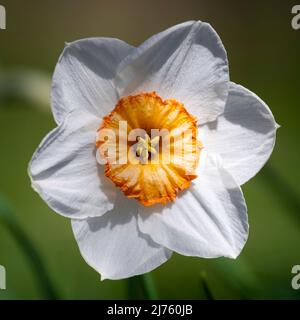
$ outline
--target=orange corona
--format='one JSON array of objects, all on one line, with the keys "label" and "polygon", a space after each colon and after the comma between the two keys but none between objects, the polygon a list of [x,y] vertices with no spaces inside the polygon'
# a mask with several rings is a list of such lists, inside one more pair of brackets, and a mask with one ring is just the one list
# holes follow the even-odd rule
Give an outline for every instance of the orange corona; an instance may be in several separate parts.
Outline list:
[{"label": "orange corona", "polygon": [[[114,148],[117,161],[113,161],[105,152],[100,152],[106,161],[105,166],[105,175],[130,198],[134,198],[144,205],[149,206],[159,203],[165,204],[175,199],[178,192],[188,188],[191,182],[196,176],[195,171],[197,167],[202,144],[197,139],[197,120],[187,112],[184,105],[173,99],[163,100],[155,92],[142,93],[120,99],[112,112],[104,117],[98,133],[102,130],[111,130],[117,139],[109,142],[101,138],[99,134],[96,143],[97,148],[106,149],[104,144],[109,144],[108,148]],[[145,133],[136,137],[134,142],[127,138],[133,130],[141,130]],[[119,160],[125,156],[121,154],[120,149],[121,141],[126,143],[126,162]],[[123,120],[127,125],[125,138],[120,136],[120,124]],[[161,132],[165,129],[168,133],[168,137],[157,135],[153,136],[153,132]],[[162,148],[164,140],[166,148]]]}]

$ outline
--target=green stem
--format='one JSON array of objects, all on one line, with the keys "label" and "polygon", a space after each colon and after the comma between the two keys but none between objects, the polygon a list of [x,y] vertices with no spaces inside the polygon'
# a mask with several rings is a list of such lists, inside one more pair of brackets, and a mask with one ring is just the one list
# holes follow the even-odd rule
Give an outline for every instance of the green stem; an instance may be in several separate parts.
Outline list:
[{"label": "green stem", "polygon": [[152,300],[157,300],[158,298],[157,290],[156,289],[155,284],[151,275],[152,274],[147,273],[147,274],[140,275],[143,286],[145,295],[147,299]]},{"label": "green stem", "polygon": [[51,280],[48,275],[42,260],[38,252],[30,239],[23,230],[14,215],[5,202],[0,199],[0,222],[2,221],[5,226],[7,227],[22,250],[27,257],[29,262],[31,265],[37,278],[40,291],[44,298],[49,299],[58,299],[58,295],[57,295]]},{"label": "green stem", "polygon": [[157,292],[152,278],[150,274],[146,274],[134,277],[128,279],[128,293],[129,299],[136,300],[136,299],[140,299],[157,300],[158,298]]},{"label": "green stem", "polygon": [[241,298],[244,299],[250,299],[258,293],[261,294],[264,292],[264,288],[261,287],[261,283],[251,269],[248,264],[243,258],[239,257],[237,260],[223,259],[218,259],[214,260],[212,264],[215,269],[218,273],[222,274],[223,278],[234,288],[238,291]]}]

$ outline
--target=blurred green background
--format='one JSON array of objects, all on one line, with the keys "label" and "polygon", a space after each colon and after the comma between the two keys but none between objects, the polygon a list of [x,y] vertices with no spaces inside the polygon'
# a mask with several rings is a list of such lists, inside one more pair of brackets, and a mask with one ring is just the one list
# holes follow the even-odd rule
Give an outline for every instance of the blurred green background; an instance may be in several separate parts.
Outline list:
[{"label": "blurred green background", "polygon": [[[159,298],[170,299],[239,299],[243,298],[274,299],[300,298],[300,292],[291,288],[291,267],[300,263],[300,177],[299,162],[300,78],[300,30],[296,31],[291,28],[291,8],[297,1],[251,1],[183,0],[179,1],[159,0],[78,1],[74,0],[50,1],[30,0],[24,1],[0,0],[7,10],[7,31],[0,30],[0,192],[2,199],[0,207],[0,263],[7,268],[7,290],[0,290],[0,299],[39,299],[54,297],[66,299],[114,299],[147,297],[140,288],[139,279],[100,282],[98,274],[87,265],[81,257],[72,233],[69,221],[52,212],[31,188],[27,172],[27,165],[33,152],[45,134],[55,126],[49,107],[48,97],[51,75],[65,42],[92,36],[106,36],[119,38],[136,46],[153,34],[177,23],[193,19],[209,22],[217,30],[228,52],[232,80],[252,90],[268,103],[281,127],[277,136],[277,143],[268,165],[253,179],[243,187],[249,210],[250,236],[243,252],[237,260],[219,259],[209,260],[173,255],[172,259],[151,273]],[[38,258],[34,255],[30,243],[37,250]],[[45,270],[40,269],[37,258],[41,260]],[[38,274],[32,262],[38,264]]]}]

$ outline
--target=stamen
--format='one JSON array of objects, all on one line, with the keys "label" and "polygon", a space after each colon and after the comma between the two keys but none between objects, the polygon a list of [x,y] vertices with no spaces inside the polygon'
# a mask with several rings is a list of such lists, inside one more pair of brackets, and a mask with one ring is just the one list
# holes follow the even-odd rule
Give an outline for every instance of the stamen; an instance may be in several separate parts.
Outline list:
[{"label": "stamen", "polygon": [[155,137],[151,140],[148,134],[147,135],[146,133],[145,138],[139,137],[137,138],[138,142],[136,151],[136,155],[139,157],[140,157],[140,162],[144,164],[145,164],[151,155],[152,154],[153,155],[157,154],[157,149],[156,151],[155,146],[159,143],[160,137],[158,136]]}]

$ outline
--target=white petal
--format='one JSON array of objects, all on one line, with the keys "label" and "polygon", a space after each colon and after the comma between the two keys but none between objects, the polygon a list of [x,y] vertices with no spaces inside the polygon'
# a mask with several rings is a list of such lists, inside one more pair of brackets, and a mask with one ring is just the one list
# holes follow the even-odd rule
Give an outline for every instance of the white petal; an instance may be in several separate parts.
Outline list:
[{"label": "white petal", "polygon": [[174,98],[185,104],[189,112],[198,117],[199,123],[215,120],[217,116],[223,112],[228,93],[228,82],[229,78],[226,52],[219,37],[209,24],[200,22],[191,21],[177,25],[150,38],[139,47],[133,50],[131,54],[120,64],[117,74],[116,83],[122,96],[143,91],[155,91],[164,98]]},{"label": "white petal", "polygon": [[234,177],[237,182],[241,185],[254,176],[263,166],[271,155],[275,142],[277,125],[271,112],[267,105],[258,97],[255,94],[241,86],[231,83],[229,94],[224,113],[214,122],[203,126],[199,128],[200,137],[206,150],[211,153],[217,153],[222,157],[224,166]]},{"label": "white petal", "polygon": [[112,82],[119,64],[131,51],[133,47],[118,39],[106,38],[90,38],[77,41],[67,44],[58,62],[54,72],[51,97],[53,114],[57,123],[60,123],[66,114],[70,111],[76,109],[85,110],[97,116],[103,116],[112,110],[119,98],[116,90]]},{"label": "white petal", "polygon": [[92,218],[85,220],[72,220],[73,231],[82,255],[88,264],[100,273],[102,280],[107,279],[121,279],[149,272],[157,267],[169,259],[171,255],[171,251],[156,244],[148,237],[138,232],[136,216],[138,205],[134,200],[127,199],[123,194],[119,194],[114,209],[102,217]]},{"label": "white petal", "polygon": [[63,216],[81,219],[88,217],[99,216],[112,209],[115,196],[115,191],[112,184],[103,174],[104,168],[98,165],[95,154],[96,149],[95,145],[96,133],[97,128],[102,120],[86,113],[74,111],[65,117],[64,121],[55,129],[46,136],[34,154],[29,165],[29,174],[31,178],[33,188],[37,191],[47,204],[55,211]]},{"label": "white petal", "polygon": [[233,258],[237,257],[245,244],[248,234],[247,210],[242,192],[229,173],[223,168],[202,163],[200,165],[205,166],[190,188],[180,194],[171,205],[163,206],[145,207],[139,211],[139,227],[142,232],[149,235],[154,241],[172,250],[184,255],[211,258],[222,256]]}]

